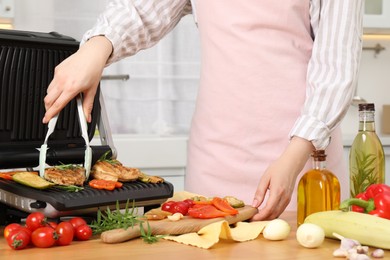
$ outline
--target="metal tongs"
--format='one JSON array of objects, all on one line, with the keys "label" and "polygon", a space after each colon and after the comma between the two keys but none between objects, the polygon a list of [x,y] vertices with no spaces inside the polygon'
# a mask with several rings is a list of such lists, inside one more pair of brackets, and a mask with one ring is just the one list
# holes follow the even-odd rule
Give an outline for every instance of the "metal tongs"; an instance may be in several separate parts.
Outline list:
[{"label": "metal tongs", "polygon": [[[85,142],[86,147],[84,161],[84,166],[86,173],[86,179],[88,179],[90,174],[92,159],[92,150],[90,146],[89,141],[87,130],[87,124],[85,116],[83,112],[82,103],[82,99],[81,94],[76,98],[77,103],[77,107],[82,136]],[[44,178],[45,169],[46,161],[46,157],[48,148],[47,144],[49,136],[53,133],[58,119],[58,114],[49,121],[48,126],[48,130],[43,144],[41,145],[39,157],[39,171],[40,177]]]}]

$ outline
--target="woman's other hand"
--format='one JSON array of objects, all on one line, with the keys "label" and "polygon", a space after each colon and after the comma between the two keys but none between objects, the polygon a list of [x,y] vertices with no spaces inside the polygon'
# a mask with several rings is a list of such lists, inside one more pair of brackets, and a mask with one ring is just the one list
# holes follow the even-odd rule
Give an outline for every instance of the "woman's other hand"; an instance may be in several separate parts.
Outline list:
[{"label": "woman's other hand", "polygon": [[269,196],[264,207],[260,209],[258,213],[252,218],[253,221],[266,220],[270,220],[279,217],[288,205],[291,199],[297,177],[305,165],[311,154],[314,149],[313,145],[307,140],[297,137],[293,137],[283,154],[274,162],[268,167],[261,179],[254,197],[252,206],[259,207],[263,202],[267,192]]},{"label": "woman's other hand", "polygon": [[48,87],[46,96],[44,101],[46,112],[42,121],[44,123],[48,123],[50,119],[60,112],[75,96],[82,92],[84,94],[83,99],[83,109],[88,122],[91,122],[91,113],[93,106],[93,102],[102,73],[108,59],[112,51],[112,46],[110,41],[103,36],[97,36],[92,38],[82,45],[78,51],[56,66],[53,79]]}]

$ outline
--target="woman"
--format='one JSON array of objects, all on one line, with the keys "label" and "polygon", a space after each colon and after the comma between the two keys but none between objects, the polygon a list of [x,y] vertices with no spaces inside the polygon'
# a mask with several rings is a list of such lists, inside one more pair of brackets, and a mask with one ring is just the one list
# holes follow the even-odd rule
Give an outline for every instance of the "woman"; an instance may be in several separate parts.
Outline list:
[{"label": "woman", "polygon": [[208,196],[235,196],[260,209],[252,220],[272,219],[278,217],[288,206],[295,209],[296,197],[294,191],[299,174],[311,165],[305,166],[313,149],[327,149],[328,168],[337,174],[342,185],[343,195],[348,193],[348,180],[342,154],[341,133],[338,127],[350,104],[356,83],[361,51],[362,19],[363,0],[274,0],[252,0],[238,1],[226,0],[198,1],[180,0],[139,1],[118,0],[111,2],[94,27],[86,33],[79,51],[58,66],[45,98],[46,114],[42,122],[46,123],[80,92],[84,92],[84,110],[89,121],[94,95],[104,67],[122,58],[133,55],[142,49],[152,46],[173,29],[183,16],[193,12],[198,24],[202,53],[202,66],[197,104],[191,127],[185,190]]}]

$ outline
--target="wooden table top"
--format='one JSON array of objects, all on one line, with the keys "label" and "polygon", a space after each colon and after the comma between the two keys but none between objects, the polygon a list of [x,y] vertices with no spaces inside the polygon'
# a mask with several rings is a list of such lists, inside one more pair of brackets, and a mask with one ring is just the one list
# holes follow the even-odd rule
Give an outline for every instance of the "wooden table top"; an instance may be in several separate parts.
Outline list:
[{"label": "wooden table top", "polygon": [[[296,231],[296,212],[286,212],[280,217],[291,224],[292,231],[287,239],[282,241],[271,241],[264,239],[261,234],[257,239],[246,242],[239,242],[221,241],[209,249],[202,249],[162,239],[158,242],[153,244],[148,244],[139,239],[135,239],[119,244],[103,244],[98,236],[88,241],[75,241],[71,244],[67,246],[58,246],[44,249],[33,247],[21,250],[12,250],[7,244],[3,237],[0,238],[0,259],[14,260],[27,259],[31,260],[52,259],[60,260],[61,259],[75,260],[88,259],[155,259],[203,259],[276,259],[333,259],[332,252],[341,245],[339,241],[330,239],[325,239],[324,243],[318,248],[314,249],[308,249],[299,245],[295,237]],[[390,257],[390,251],[385,251],[386,258]]]}]

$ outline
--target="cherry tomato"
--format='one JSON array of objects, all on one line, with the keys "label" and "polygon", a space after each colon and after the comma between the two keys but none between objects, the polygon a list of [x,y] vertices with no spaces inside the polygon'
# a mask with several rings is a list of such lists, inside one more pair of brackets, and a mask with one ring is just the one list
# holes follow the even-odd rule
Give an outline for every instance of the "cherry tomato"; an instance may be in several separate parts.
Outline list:
[{"label": "cherry tomato", "polygon": [[191,199],[185,199],[183,202],[187,204],[188,204],[189,207],[193,206],[195,204],[193,200]]},{"label": "cherry tomato", "polygon": [[163,203],[163,204],[161,208],[164,212],[165,211],[172,213],[172,214],[176,213],[180,213],[184,215],[186,215],[191,204],[191,202],[187,201],[170,201]]},{"label": "cherry tomato", "polygon": [[46,218],[43,213],[39,212],[34,212],[30,214],[29,214],[26,219],[26,226],[32,231],[33,231],[40,227],[44,227],[46,224]]},{"label": "cherry tomato", "polygon": [[81,225],[76,228],[76,232],[75,235],[78,240],[83,240],[81,241],[89,240],[91,238],[92,234],[92,230],[86,223],[85,225]]},{"label": "cherry tomato", "polygon": [[23,226],[17,223],[12,223],[8,225],[4,228],[4,230],[3,234],[5,239],[7,239],[7,238],[12,231],[22,229],[23,227]]},{"label": "cherry tomato", "polygon": [[85,221],[86,220],[80,217],[74,217],[69,220],[69,221],[72,225],[74,229],[74,232],[76,232],[77,227],[83,225],[87,225],[87,222]]},{"label": "cherry tomato", "polygon": [[73,241],[74,235],[74,230],[73,225],[69,222],[65,221],[59,223],[56,228],[56,232],[58,236],[57,243],[57,245],[62,246],[68,245]]},{"label": "cherry tomato", "polygon": [[54,229],[57,229],[55,228],[59,225],[58,224],[57,222],[48,222],[47,221],[46,226],[50,227]]},{"label": "cherry tomato", "polygon": [[173,213],[175,213],[171,211],[173,211],[173,206],[177,203],[174,201],[168,201],[164,203],[163,203],[161,208],[164,212],[165,211]]},{"label": "cherry tomato", "polygon": [[7,242],[10,247],[15,250],[18,250],[26,248],[29,244],[30,242],[31,236],[29,232],[26,228],[24,228],[20,229],[11,231],[7,237]]},{"label": "cherry tomato", "polygon": [[31,240],[34,246],[42,248],[47,248],[52,246],[56,243],[57,235],[54,229],[46,226],[47,227],[40,227],[33,231],[32,235],[31,236]]},{"label": "cherry tomato", "polygon": [[174,203],[173,210],[174,208],[174,213],[180,213],[184,215],[186,215],[188,212],[189,207],[190,207],[186,202],[182,201],[178,201],[175,205]]}]

